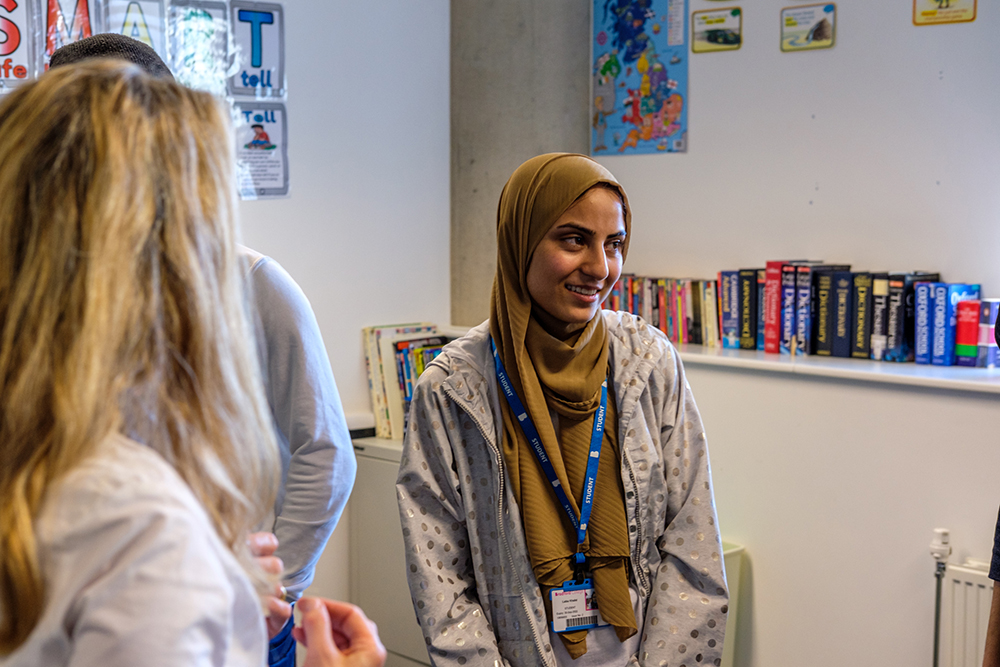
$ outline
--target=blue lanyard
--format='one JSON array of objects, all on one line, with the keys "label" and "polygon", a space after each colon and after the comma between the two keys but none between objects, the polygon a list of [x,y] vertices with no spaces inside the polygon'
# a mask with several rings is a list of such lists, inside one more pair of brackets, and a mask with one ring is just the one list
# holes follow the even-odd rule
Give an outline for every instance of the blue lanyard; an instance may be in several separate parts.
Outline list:
[{"label": "blue lanyard", "polygon": [[[537,430],[511,384],[499,356],[494,342],[491,337],[491,347],[494,357],[497,377],[509,406],[514,413],[560,503],[577,531],[578,546],[575,560],[578,566],[582,566],[585,561],[583,549],[593,502],[600,453],[602,445],[607,402],[607,379],[602,384],[600,406],[595,416],[594,421],[579,520],[578,519],[543,446]],[[578,569],[577,580],[582,579]]]}]

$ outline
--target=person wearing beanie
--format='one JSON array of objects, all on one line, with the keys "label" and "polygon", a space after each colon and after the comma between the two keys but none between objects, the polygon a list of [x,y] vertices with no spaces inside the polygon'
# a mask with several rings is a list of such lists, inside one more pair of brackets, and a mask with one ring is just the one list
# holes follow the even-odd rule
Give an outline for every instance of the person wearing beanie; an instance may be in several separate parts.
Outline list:
[{"label": "person wearing beanie", "polygon": [[[274,555],[283,563],[285,599],[293,604],[313,580],[316,564],[343,511],[354,484],[357,466],[342,405],[318,323],[307,297],[289,274],[273,259],[239,245],[257,327],[257,350],[282,461],[281,482],[268,528],[277,536],[278,546]],[[170,70],[153,48],[127,36],[109,33],[95,35],[58,48],[50,59],[50,71],[86,60],[99,58],[124,60],[137,65],[153,78],[174,79]],[[269,600],[269,631],[272,636],[269,660],[271,667],[294,666],[295,642],[292,636],[291,607],[277,600]]]}]

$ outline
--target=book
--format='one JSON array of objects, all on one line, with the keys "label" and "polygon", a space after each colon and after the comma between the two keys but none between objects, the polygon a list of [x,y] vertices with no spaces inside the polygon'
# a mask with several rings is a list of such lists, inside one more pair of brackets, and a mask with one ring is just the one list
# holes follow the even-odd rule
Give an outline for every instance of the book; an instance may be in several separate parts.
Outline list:
[{"label": "book", "polygon": [[889,288],[887,324],[887,337],[886,350],[882,360],[897,362],[913,361],[914,357],[915,332],[914,301],[914,285],[918,282],[940,282],[940,275],[936,273],[918,271],[909,273],[890,273],[889,278]]},{"label": "book", "polygon": [[702,308],[701,301],[702,294],[701,287],[701,281],[695,280],[688,280],[686,287],[686,296],[689,305],[688,334],[688,342],[699,345],[703,344]]},{"label": "book", "polygon": [[978,353],[978,339],[981,302],[977,298],[958,302],[956,309],[955,352],[956,366],[976,367]]},{"label": "book", "polygon": [[872,292],[873,296],[872,313],[871,360],[882,361],[885,351],[887,342],[887,313],[889,289],[888,273],[873,273],[873,281]]},{"label": "book", "polygon": [[853,278],[851,271],[834,271],[830,273],[833,285],[831,316],[832,333],[831,338],[831,355],[837,357],[850,357],[851,348],[850,319],[852,310]]},{"label": "book", "polygon": [[[955,338],[957,323],[957,306],[959,302],[980,298],[980,286],[976,284],[952,283],[935,289],[934,318],[934,327],[932,335],[932,352],[931,363],[935,365],[950,366],[955,364]],[[942,327],[938,327],[938,311],[944,312]],[[942,298],[944,302],[943,307],[940,302]]]},{"label": "book", "polygon": [[714,307],[718,299],[718,284],[716,280],[711,280],[706,282],[706,293],[707,297],[706,306],[706,315],[709,324],[708,329],[711,347],[721,347],[718,313],[718,309]]},{"label": "book", "polygon": [[797,299],[797,289],[796,276],[797,264],[786,264],[781,267],[780,317],[779,321],[780,331],[779,352],[783,354],[791,354],[793,346],[793,338],[796,329],[795,318]]},{"label": "book", "polygon": [[832,356],[833,352],[833,294],[833,271],[820,271],[815,274],[814,282],[816,294],[814,300],[815,316],[813,324],[813,353],[822,356]]},{"label": "book", "polygon": [[933,304],[935,287],[942,283],[919,282],[914,285],[915,318],[914,361],[919,364],[930,364],[931,358],[931,345],[934,314],[934,308]]},{"label": "book", "polygon": [[732,349],[741,347],[740,332],[739,275],[739,271],[721,271],[718,275],[720,290],[720,323],[723,348]]},{"label": "book", "polygon": [[872,300],[873,302],[872,289],[873,283],[872,272],[853,272],[852,277],[851,341],[850,356],[854,358],[869,359],[871,352]]},{"label": "book", "polygon": [[780,352],[781,332],[781,300],[783,267],[790,263],[788,261],[766,261],[766,268],[765,295],[763,308],[765,321],[765,335],[764,348],[765,352],[776,353]]},{"label": "book", "polygon": [[816,327],[815,323],[817,310],[817,299],[816,279],[820,272],[829,272],[837,270],[849,271],[852,267],[846,264],[842,265],[822,264],[824,265],[800,264],[797,268],[796,276],[798,294],[796,316],[796,337],[803,354],[813,354],[816,337]]},{"label": "book", "polygon": [[390,424],[388,396],[389,385],[395,384],[397,393],[399,392],[398,379],[395,369],[395,358],[391,347],[386,348],[383,356],[383,341],[388,340],[395,336],[409,333],[426,334],[435,330],[434,325],[426,322],[389,325],[382,325],[366,327],[362,330],[362,338],[365,354],[365,360],[373,411],[376,423],[376,436],[386,438],[393,438]]},{"label": "book", "polygon": [[980,313],[977,362],[977,367],[986,368],[997,368],[1000,356],[1000,348],[997,343],[995,327],[1000,309],[1000,299],[980,299]]},{"label": "book", "polygon": [[741,269],[738,273],[739,310],[738,347],[752,350],[757,349],[758,341],[757,331],[759,318],[758,311],[758,269]]},{"label": "book", "polygon": [[757,350],[765,350],[765,314],[764,310],[766,279],[766,269],[758,269],[757,276],[757,311],[758,315],[757,330]]}]

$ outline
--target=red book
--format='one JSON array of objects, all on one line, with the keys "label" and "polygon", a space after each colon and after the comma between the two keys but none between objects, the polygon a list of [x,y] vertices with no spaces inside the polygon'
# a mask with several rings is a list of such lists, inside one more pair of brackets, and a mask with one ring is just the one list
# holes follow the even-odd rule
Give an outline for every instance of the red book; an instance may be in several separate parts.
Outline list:
[{"label": "red book", "polygon": [[790,262],[778,260],[779,261],[767,261],[766,268],[764,294],[764,351],[771,353],[779,353],[781,330],[781,300],[782,274],[783,268]]},{"label": "red book", "polygon": [[975,366],[978,349],[980,300],[967,300],[957,303],[957,320],[955,337],[956,364],[962,366]]}]

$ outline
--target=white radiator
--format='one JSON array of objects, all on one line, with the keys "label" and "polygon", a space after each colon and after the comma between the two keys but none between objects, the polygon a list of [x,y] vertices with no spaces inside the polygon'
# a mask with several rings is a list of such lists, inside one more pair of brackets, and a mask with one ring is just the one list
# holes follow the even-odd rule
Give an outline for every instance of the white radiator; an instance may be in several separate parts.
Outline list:
[{"label": "white radiator", "polygon": [[993,583],[988,576],[988,564],[974,561],[960,565],[948,564],[943,584],[941,618],[940,667],[982,667],[985,642],[992,596]]}]

